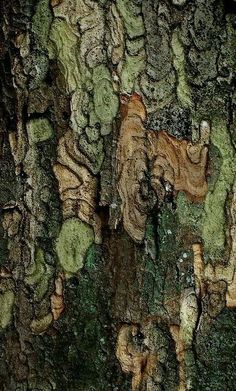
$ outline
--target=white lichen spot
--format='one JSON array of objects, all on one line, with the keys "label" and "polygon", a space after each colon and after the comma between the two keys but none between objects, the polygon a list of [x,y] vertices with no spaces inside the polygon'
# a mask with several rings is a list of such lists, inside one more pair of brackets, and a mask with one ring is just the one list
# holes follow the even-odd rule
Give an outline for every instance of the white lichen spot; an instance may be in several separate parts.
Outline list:
[{"label": "white lichen spot", "polygon": [[186,4],[186,0],[172,0],[173,4],[178,6],[182,6]]},{"label": "white lichen spot", "polygon": [[209,144],[210,130],[211,129],[210,126],[209,122],[205,120],[202,120],[200,124],[199,131],[200,129],[200,139],[201,143],[208,144]]}]

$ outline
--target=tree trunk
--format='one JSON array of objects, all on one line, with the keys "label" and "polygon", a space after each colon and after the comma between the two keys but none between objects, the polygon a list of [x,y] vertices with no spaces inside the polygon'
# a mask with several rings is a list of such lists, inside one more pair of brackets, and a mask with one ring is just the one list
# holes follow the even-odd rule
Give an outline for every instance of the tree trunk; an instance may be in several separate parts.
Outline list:
[{"label": "tree trunk", "polygon": [[0,391],[76,391],[145,391],[184,391],[188,390],[231,391],[236,390],[236,216],[235,91],[236,1],[206,0],[1,0],[1,30],[0,212]]}]

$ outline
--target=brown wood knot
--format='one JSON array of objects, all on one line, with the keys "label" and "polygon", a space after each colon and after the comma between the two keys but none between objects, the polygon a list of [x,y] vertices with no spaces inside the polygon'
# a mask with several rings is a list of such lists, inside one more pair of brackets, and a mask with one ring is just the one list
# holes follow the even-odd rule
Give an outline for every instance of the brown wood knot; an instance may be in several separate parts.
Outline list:
[{"label": "brown wood knot", "polygon": [[139,326],[135,324],[126,324],[121,326],[119,332],[117,341],[116,356],[120,363],[122,370],[126,373],[132,373],[132,391],[138,391],[142,385],[142,383],[147,381],[148,378],[151,378],[156,368],[158,359],[158,355],[154,347],[147,346],[144,342],[145,335],[142,334],[139,329]]},{"label": "brown wood knot", "polygon": [[193,202],[202,202],[207,192],[206,172],[209,132],[206,131],[205,127],[201,127],[202,131],[202,135],[199,142],[195,144],[186,140],[180,140],[170,135],[164,131],[157,132],[145,129],[144,122],[147,117],[147,111],[140,95],[135,93],[130,96],[126,95],[121,95],[120,115],[121,113],[121,124],[116,155],[117,188],[121,199],[121,212],[123,219],[123,224],[125,229],[128,233],[136,242],[140,242],[144,239],[147,214],[152,208],[156,201],[163,201],[166,193],[172,187],[174,195],[179,191],[185,192],[189,199]]},{"label": "brown wood knot", "polygon": [[53,170],[59,183],[59,191],[61,200],[63,204],[63,215],[64,219],[72,217],[78,217],[83,221],[87,223],[93,227],[96,243],[101,243],[102,239],[101,232],[101,220],[96,212],[98,193],[98,180],[81,160],[81,154],[77,146],[75,135],[70,128],[64,136],[60,138],[57,150],[57,163],[53,165]]}]

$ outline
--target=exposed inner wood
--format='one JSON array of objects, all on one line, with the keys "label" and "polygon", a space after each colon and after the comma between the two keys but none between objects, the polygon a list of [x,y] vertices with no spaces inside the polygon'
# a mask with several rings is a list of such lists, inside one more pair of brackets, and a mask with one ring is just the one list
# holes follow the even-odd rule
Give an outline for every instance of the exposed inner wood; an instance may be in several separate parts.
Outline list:
[{"label": "exposed inner wood", "polygon": [[118,191],[121,198],[121,209],[123,220],[124,228],[135,241],[140,242],[144,239],[147,214],[155,204],[153,190],[158,201],[163,200],[166,190],[165,186],[172,186],[175,194],[179,191],[183,191],[194,202],[202,202],[207,192],[206,170],[207,158],[209,133],[204,132],[199,142],[195,144],[185,140],[178,140],[164,131],[156,132],[145,129],[144,122],[147,116],[146,110],[140,94],[135,93],[130,96],[122,96],[120,110],[122,119],[117,148],[117,181]]},{"label": "exposed inner wood", "polygon": [[65,219],[75,216],[79,217],[79,218],[92,226],[94,230],[95,238],[95,243],[101,243],[101,222],[99,217],[95,211],[97,199],[97,190],[98,180],[81,161],[80,156],[82,154],[77,152],[76,143],[76,139],[72,131],[69,130],[64,137],[59,140],[58,149],[58,162],[54,165],[53,169],[58,180],[60,196],[63,203],[63,214]]}]

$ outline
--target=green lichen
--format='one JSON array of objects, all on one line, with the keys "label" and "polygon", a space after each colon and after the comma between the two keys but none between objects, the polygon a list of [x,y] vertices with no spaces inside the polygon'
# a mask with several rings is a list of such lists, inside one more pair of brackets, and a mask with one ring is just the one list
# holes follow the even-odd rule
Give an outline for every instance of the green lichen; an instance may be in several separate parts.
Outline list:
[{"label": "green lichen", "polygon": [[103,139],[101,138],[98,140],[89,143],[86,138],[83,134],[80,139],[80,145],[81,151],[86,154],[85,155],[89,157],[89,167],[95,176],[100,170],[104,159],[103,143]]},{"label": "green lichen", "polygon": [[110,125],[115,117],[117,113],[119,105],[119,101],[117,96],[114,92],[111,77],[109,71],[104,64],[99,66],[95,67],[93,71],[94,96],[94,106],[95,112],[100,121],[102,126]]},{"label": "green lichen", "polygon": [[64,20],[59,18],[55,18],[51,26],[49,52],[50,58],[54,58],[58,61],[61,72],[65,80],[65,86],[67,93],[71,95],[71,125],[74,131],[80,133],[82,128],[84,128],[87,124],[87,114],[89,100],[87,92],[91,87],[91,75],[85,65],[83,60],[79,56],[79,39],[76,31]]},{"label": "green lichen", "polygon": [[93,229],[89,225],[82,221],[76,218],[72,218],[65,221],[62,226],[59,236],[57,240],[56,248],[60,264],[64,270],[69,275],[73,274],[77,272],[83,267],[84,263],[85,256],[89,248],[94,241],[94,236]]},{"label": "green lichen", "polygon": [[64,75],[67,85],[66,83],[67,92],[70,93],[74,92],[80,86],[81,82],[80,69],[78,59],[78,38],[73,30],[68,23],[64,20],[59,18],[55,18],[52,24],[50,32],[50,40],[49,53],[51,58],[55,57],[59,62],[62,74]]},{"label": "green lichen", "polygon": [[226,44],[222,46],[222,50],[225,61],[229,69],[233,72],[235,72],[236,68],[235,56],[236,46],[236,31],[234,27],[234,15],[230,14],[226,16],[226,20],[227,24],[226,23],[227,33],[227,40]]},{"label": "green lichen", "polygon": [[42,300],[48,289],[48,287],[49,281],[52,276],[52,267],[49,266],[45,261],[44,251],[40,248],[37,248],[35,253],[35,257],[34,261],[32,265],[26,272],[25,282],[29,285],[34,287],[34,294],[35,298],[39,301]]},{"label": "green lichen", "polygon": [[51,125],[48,119],[44,118],[39,118],[41,119],[33,119],[28,122],[27,127],[27,131],[29,139],[30,144],[32,144],[40,142],[45,141],[53,137],[53,130]]},{"label": "green lichen", "polygon": [[218,177],[212,189],[207,194],[205,202],[205,212],[203,218],[203,227],[202,236],[204,240],[206,256],[213,260],[218,259],[222,257],[225,244],[225,231],[226,227],[225,214],[225,205],[227,197],[233,184],[236,172],[236,157],[234,149],[231,143],[230,135],[227,129],[227,124],[225,120],[217,117],[213,122],[212,127],[211,141],[218,149],[222,158],[222,163]]},{"label": "green lichen", "polygon": [[15,297],[13,292],[9,290],[8,290],[3,293],[0,294],[0,328],[2,329],[6,328],[9,323],[10,323],[12,315],[12,311],[14,303],[14,299]]},{"label": "green lichen", "polygon": [[134,56],[126,55],[125,62],[122,70],[121,77],[121,81],[122,91],[131,92],[135,89],[137,83],[137,79],[140,74],[145,68],[145,63],[146,55],[144,50],[143,50],[136,56]]},{"label": "green lichen", "polygon": [[183,192],[179,192],[176,201],[177,206],[176,210],[180,224],[186,226],[191,226],[192,229],[200,233],[202,228],[202,216],[204,209],[203,205],[201,204],[195,204],[188,200],[186,196]]},{"label": "green lichen", "polygon": [[138,38],[140,39],[130,40],[129,39],[126,41],[126,45],[128,53],[133,56],[137,55],[140,51],[140,50],[144,48],[145,43],[143,38]]},{"label": "green lichen", "polygon": [[140,14],[140,9],[139,7],[134,5],[130,0],[117,0],[116,4],[124,22],[127,33],[131,39],[139,36],[144,35],[145,31],[142,17]]},{"label": "green lichen", "polygon": [[88,126],[90,127],[86,127],[85,131],[88,138],[88,140],[90,143],[95,142],[99,140],[100,134],[96,127],[94,126]]},{"label": "green lichen", "polygon": [[169,105],[170,105],[173,100],[175,85],[175,75],[173,70],[168,74],[168,78],[164,78],[159,81],[151,81],[148,75],[143,72],[140,78],[140,86],[142,91],[145,95],[149,97],[149,98],[152,103],[152,111],[154,107],[159,110],[164,109]]},{"label": "green lichen", "polygon": [[35,42],[35,43],[39,48],[43,49],[47,49],[47,44],[50,27],[53,18],[52,15],[50,8],[49,0],[39,0],[37,4],[35,13],[32,19],[32,30],[34,34]]},{"label": "green lichen", "polygon": [[91,245],[87,252],[85,264],[86,268],[93,270],[96,269],[95,264],[96,258],[95,245],[93,245],[95,244]]},{"label": "green lichen", "polygon": [[187,199],[184,193],[179,193],[177,197],[177,212],[179,220],[182,225],[191,227],[191,231],[201,236],[204,241],[204,249],[206,259],[217,260],[223,258],[225,246],[227,225],[226,223],[225,208],[227,197],[230,192],[235,179],[236,169],[236,157],[234,149],[231,143],[230,135],[227,129],[227,121],[221,118],[215,118],[212,124],[211,141],[212,145],[210,158],[212,174],[208,181],[208,192],[204,203],[200,204],[194,204]]},{"label": "green lichen", "polygon": [[185,70],[185,60],[184,49],[181,42],[179,38],[179,34],[176,30],[173,34],[171,43],[173,52],[174,54],[174,66],[176,70],[178,79],[177,92],[178,98],[181,103],[184,107],[190,107],[192,106],[191,95],[190,89],[187,82]]}]

